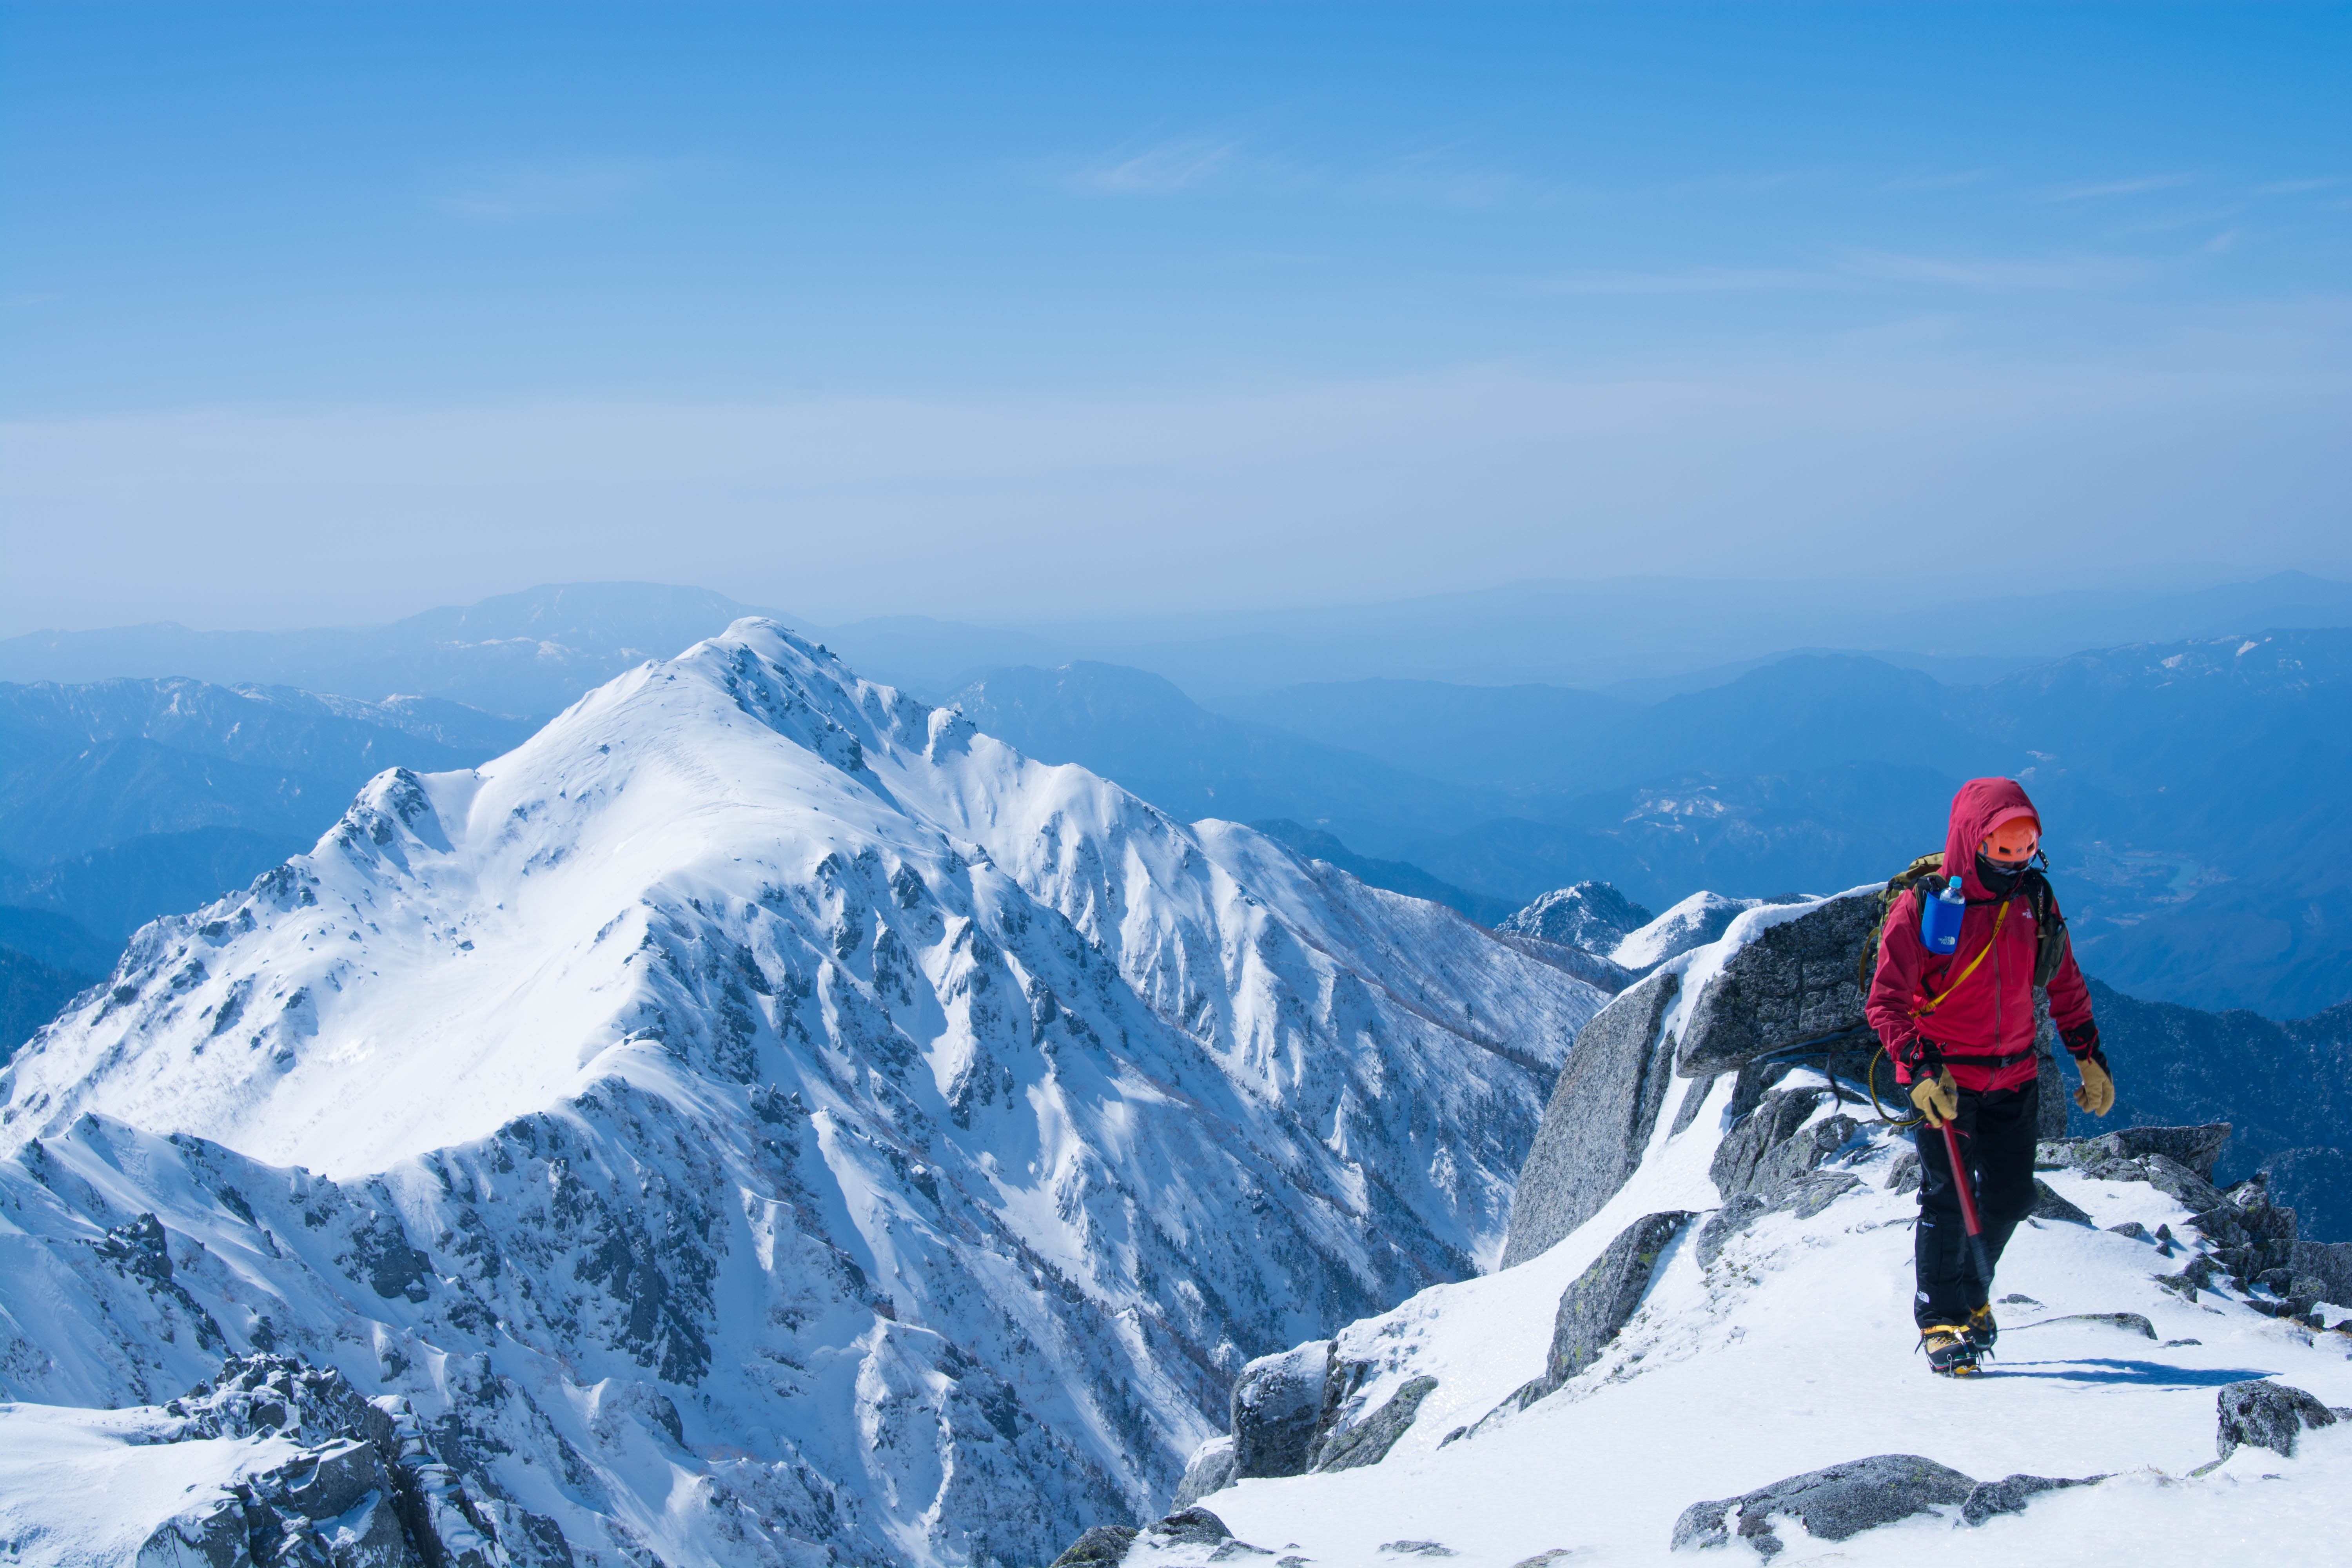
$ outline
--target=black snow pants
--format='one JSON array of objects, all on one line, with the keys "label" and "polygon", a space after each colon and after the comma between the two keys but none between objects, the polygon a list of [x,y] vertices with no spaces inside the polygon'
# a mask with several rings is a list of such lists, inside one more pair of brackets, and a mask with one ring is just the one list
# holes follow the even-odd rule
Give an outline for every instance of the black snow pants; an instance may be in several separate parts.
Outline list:
[{"label": "black snow pants", "polygon": [[[1980,1093],[1960,1089],[1955,1123],[1964,1164],[1971,1168],[1988,1263],[1997,1264],[2011,1236],[2034,1203],[2033,1163],[2037,1142],[2039,1082],[2031,1080],[2020,1088]],[[1913,1131],[1922,1173],[1915,1244],[1916,1279],[1914,1318],[1922,1328],[1937,1323],[1961,1323],[1990,1299],[1990,1279],[1977,1279],[1942,1131],[1922,1124]]]}]

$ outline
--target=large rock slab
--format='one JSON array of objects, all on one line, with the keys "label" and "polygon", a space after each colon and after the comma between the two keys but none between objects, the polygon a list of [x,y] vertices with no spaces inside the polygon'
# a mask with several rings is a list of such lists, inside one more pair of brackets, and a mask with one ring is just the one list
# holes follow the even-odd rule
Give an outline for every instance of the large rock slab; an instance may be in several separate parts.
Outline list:
[{"label": "large rock slab", "polygon": [[1694,1503],[1677,1520],[1670,1544],[1677,1551],[1727,1546],[1736,1534],[1768,1560],[1785,1547],[1771,1527],[1775,1517],[1796,1518],[1814,1538],[1839,1542],[1874,1527],[1895,1522],[1937,1507],[1963,1505],[1979,1485],[1973,1478],[1916,1455],[1880,1455],[1793,1476],[1738,1497]]},{"label": "large rock slab", "polygon": [[1363,1467],[1379,1463],[1410,1427],[1423,1400],[1439,1385],[1436,1377],[1423,1375],[1412,1378],[1373,1413],[1354,1425],[1328,1433],[1318,1446],[1311,1466],[1317,1472]]},{"label": "large rock slab", "polygon": [[1328,1342],[1311,1342],[1277,1354],[1246,1363],[1230,1395],[1234,1478],[1285,1477],[1307,1473],[1326,1422],[1325,1392],[1331,1357]]},{"label": "large rock slab", "polygon": [[2126,1128],[2092,1137],[2044,1139],[2037,1152],[2037,1160],[2090,1171],[2107,1164],[2126,1165],[2144,1155],[2160,1155],[2210,1184],[2215,1166],[2232,1131],[2231,1123],[2219,1122],[2192,1126],[2156,1126]]},{"label": "large rock slab", "polygon": [[1233,1483],[1236,1474],[1235,1440],[1230,1434],[1210,1439],[1193,1453],[1171,1505],[1180,1511]]},{"label": "large rock slab", "polygon": [[1593,1363],[1640,1307],[1665,1250],[1694,1216],[1690,1211],[1667,1211],[1644,1216],[1619,1234],[1597,1259],[1564,1290],[1556,1315],[1555,1331],[1543,1380],[1546,1394],[1558,1388]]},{"label": "large rock slab", "polygon": [[1808,1120],[1832,1098],[1828,1089],[1811,1087],[1768,1091],[1753,1110],[1724,1137],[1710,1165],[1709,1176],[1727,1199],[1749,1193],[1770,1199],[1817,1168],[1859,1131],[1859,1122],[1840,1111],[1809,1126]]},{"label": "large rock slab", "polygon": [[1654,1128],[1670,1076],[1673,1042],[1659,1039],[1664,1022],[1678,994],[1680,976],[1668,971],[1652,976],[1619,994],[1580,1031],[1545,1110],[1517,1190],[1501,1267],[1507,1268],[1541,1254],[1599,1212],[1632,1174]]},{"label": "large rock slab", "polygon": [[1857,893],[1826,900],[1805,913],[1766,929],[1731,955],[1696,997],[1675,1056],[1675,1071],[1684,1077],[1711,1077],[1738,1068],[1769,1052],[1861,1025],[1864,997],[1856,982],[1857,957],[1880,913],[1875,893]]}]

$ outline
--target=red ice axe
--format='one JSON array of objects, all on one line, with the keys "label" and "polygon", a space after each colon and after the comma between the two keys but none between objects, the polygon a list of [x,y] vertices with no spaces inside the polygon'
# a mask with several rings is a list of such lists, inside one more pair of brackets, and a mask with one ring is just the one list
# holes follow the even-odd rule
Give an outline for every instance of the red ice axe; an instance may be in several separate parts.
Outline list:
[{"label": "red ice axe", "polygon": [[1989,1287],[1993,1272],[1985,1253],[1980,1219],[1974,1194],[1971,1175],[1963,1163],[1958,1136],[1951,1121],[1946,1120],[1941,1124],[1950,1172],[1958,1192],[1964,1226],[1978,1278]]}]

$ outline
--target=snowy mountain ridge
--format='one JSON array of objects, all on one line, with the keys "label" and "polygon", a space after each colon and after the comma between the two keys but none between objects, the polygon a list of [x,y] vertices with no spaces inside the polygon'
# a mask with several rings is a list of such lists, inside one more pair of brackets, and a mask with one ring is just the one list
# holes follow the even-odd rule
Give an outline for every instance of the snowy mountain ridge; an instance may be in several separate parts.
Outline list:
[{"label": "snowy mountain ridge", "polygon": [[1567,1046],[1602,993],[1439,908],[1367,888],[1231,823],[1179,824],[1080,768],[1039,766],[961,720],[856,678],[823,649],[758,620],[593,690],[513,752],[464,773],[380,775],[319,847],[205,911],[146,927],[117,968],[0,1073],[0,1379],[9,1398],[68,1405],[155,1405],[213,1375],[224,1353],[294,1353],[414,1406],[510,1561],[570,1561],[1036,1563],[1106,1511],[1144,1515],[1163,1501],[1243,1362],[1495,1261],[1515,1176]]}]

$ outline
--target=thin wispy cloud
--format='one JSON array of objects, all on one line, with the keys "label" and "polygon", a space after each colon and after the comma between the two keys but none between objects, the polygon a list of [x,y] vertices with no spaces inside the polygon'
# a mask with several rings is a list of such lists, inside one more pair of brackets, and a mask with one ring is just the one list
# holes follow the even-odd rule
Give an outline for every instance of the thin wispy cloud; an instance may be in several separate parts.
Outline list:
[{"label": "thin wispy cloud", "polygon": [[1075,172],[1063,181],[1065,187],[1076,194],[1096,196],[1165,195],[1192,189],[1237,169],[1244,148],[1240,139],[1192,136],[1164,142],[1136,151],[1120,151]]},{"label": "thin wispy cloud", "polygon": [[678,170],[678,164],[643,158],[588,161],[509,169],[480,178],[436,199],[435,205],[452,216],[478,223],[500,224],[609,213],[669,180]]},{"label": "thin wispy cloud", "polygon": [[1842,257],[1840,269],[1858,277],[1984,289],[2069,289],[2096,288],[2132,281],[2146,274],[2146,264],[2121,258],[2088,256],[2032,260],[1924,256],[1875,251],[1855,251]]},{"label": "thin wispy cloud", "polygon": [[2175,188],[2192,183],[2195,176],[2185,172],[2098,182],[2085,182],[2051,187],[2038,193],[2038,199],[2047,202],[2068,202],[2140,195]]}]

